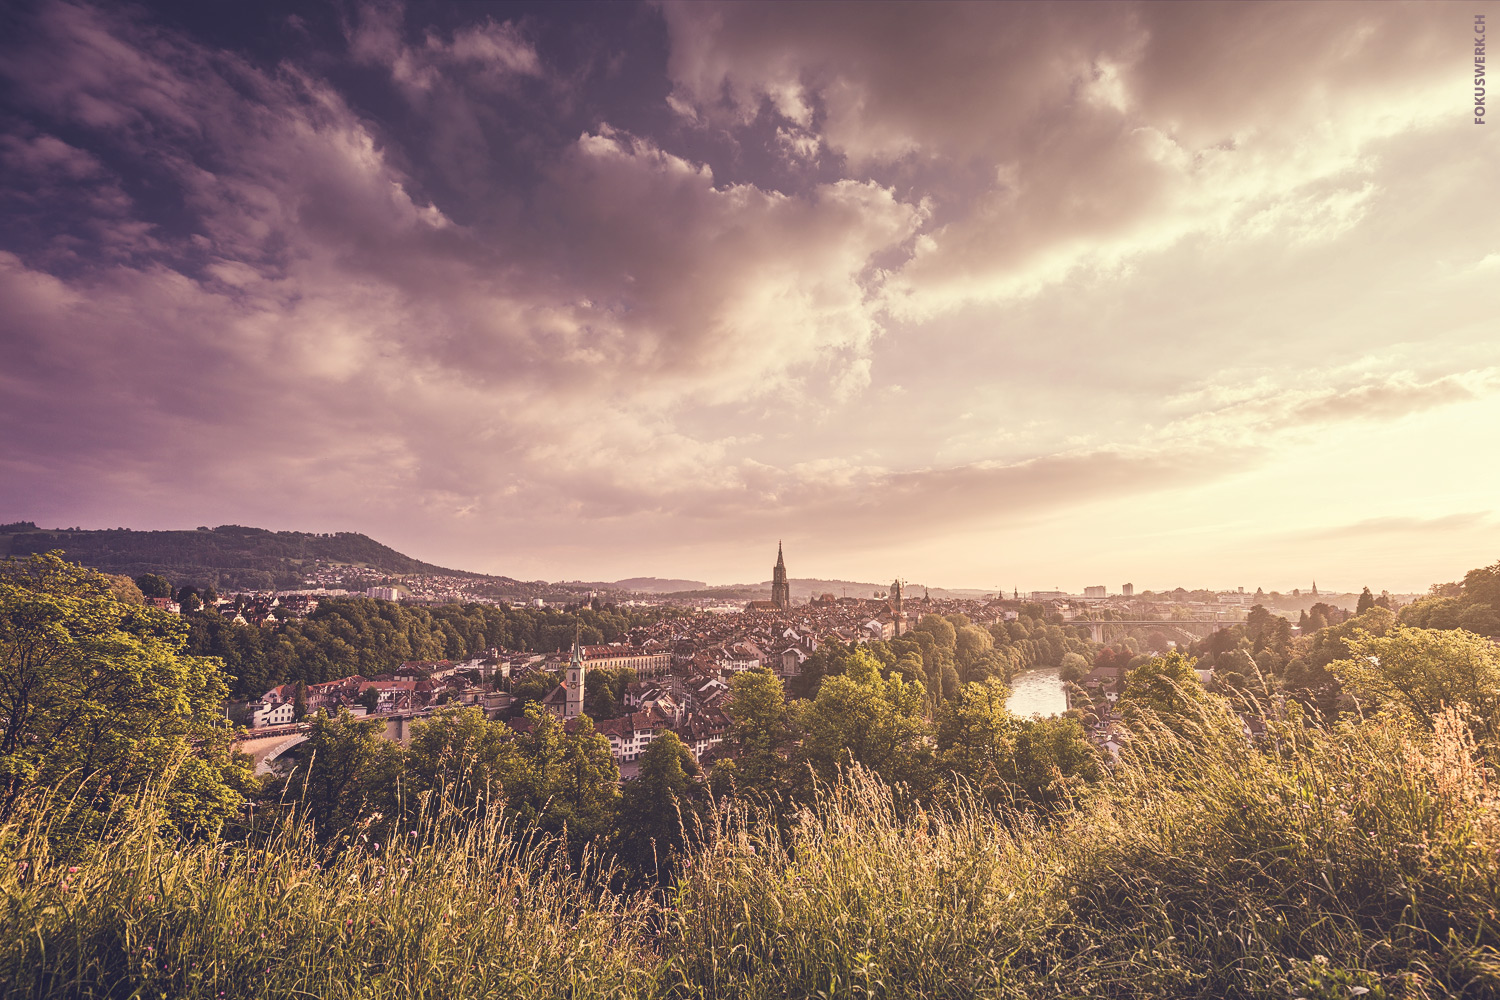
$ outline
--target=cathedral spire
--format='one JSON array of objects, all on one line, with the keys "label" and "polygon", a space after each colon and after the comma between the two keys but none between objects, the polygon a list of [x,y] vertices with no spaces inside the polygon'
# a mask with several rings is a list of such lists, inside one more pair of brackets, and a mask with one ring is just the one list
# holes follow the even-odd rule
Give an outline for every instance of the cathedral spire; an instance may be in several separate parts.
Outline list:
[{"label": "cathedral spire", "polygon": [[778,540],[778,557],[773,571],[772,592],[771,599],[776,608],[785,609],[790,607],[790,589],[784,559],[781,542]]}]

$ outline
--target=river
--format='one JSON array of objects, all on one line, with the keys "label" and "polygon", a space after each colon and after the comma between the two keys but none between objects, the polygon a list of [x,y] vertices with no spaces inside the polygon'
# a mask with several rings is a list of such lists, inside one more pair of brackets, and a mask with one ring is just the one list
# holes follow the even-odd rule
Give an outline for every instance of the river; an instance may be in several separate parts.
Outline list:
[{"label": "river", "polygon": [[1012,714],[1023,717],[1034,715],[1049,716],[1062,714],[1067,708],[1066,696],[1058,667],[1028,670],[1013,676],[1011,683],[1012,692],[1007,703],[1007,708]]}]

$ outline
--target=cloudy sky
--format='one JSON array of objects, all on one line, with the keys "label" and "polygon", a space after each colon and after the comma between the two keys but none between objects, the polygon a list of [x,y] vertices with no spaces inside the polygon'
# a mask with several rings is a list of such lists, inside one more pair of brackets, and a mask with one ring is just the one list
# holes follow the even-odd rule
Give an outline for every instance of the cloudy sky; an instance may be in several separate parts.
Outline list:
[{"label": "cloudy sky", "polygon": [[764,580],[782,538],[793,575],[1029,588],[1216,586],[1420,589],[1500,557],[1500,127],[1473,124],[1473,15],[1500,4],[599,5],[188,4],[149,7],[7,4],[0,26],[0,517],[57,526],[164,528],[237,523],[281,529],[362,531],[428,561],[527,578]]}]

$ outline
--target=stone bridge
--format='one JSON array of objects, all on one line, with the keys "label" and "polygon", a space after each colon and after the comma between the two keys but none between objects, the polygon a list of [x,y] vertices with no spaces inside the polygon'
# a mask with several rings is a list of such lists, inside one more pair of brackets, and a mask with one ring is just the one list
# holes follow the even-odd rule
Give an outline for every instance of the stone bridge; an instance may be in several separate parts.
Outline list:
[{"label": "stone bridge", "polygon": [[261,730],[248,730],[235,738],[235,748],[251,757],[255,764],[255,774],[259,776],[270,774],[273,762],[290,749],[306,741],[311,728],[309,724],[294,724],[266,728]]},{"label": "stone bridge", "polygon": [[1210,619],[1193,618],[1195,619],[1164,619],[1110,620],[1078,619],[1067,620],[1063,623],[1064,627],[1086,626],[1090,628],[1092,641],[1103,644],[1106,626],[1112,626],[1128,628],[1148,626],[1167,629],[1179,629],[1190,632],[1201,631],[1204,635],[1240,623],[1235,620],[1214,618]]},{"label": "stone bridge", "polygon": [[[247,730],[235,736],[234,743],[237,750],[251,757],[255,764],[255,774],[262,776],[272,773],[272,764],[289,750],[307,741],[312,725],[305,723],[275,726],[257,730]],[[371,717],[384,722],[384,728],[377,733],[380,737],[396,742],[404,742],[409,739],[411,722],[430,715],[429,709],[417,712]]]}]

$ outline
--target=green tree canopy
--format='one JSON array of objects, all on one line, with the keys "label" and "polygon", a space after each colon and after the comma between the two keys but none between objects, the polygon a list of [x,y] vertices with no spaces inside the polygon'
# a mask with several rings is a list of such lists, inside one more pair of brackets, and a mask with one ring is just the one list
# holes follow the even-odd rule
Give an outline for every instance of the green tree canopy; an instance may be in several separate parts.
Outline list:
[{"label": "green tree canopy", "polygon": [[1500,653],[1486,638],[1460,630],[1441,630],[1396,626],[1383,635],[1357,630],[1345,639],[1349,657],[1332,662],[1329,668],[1352,694],[1382,705],[1395,705],[1431,727],[1433,717],[1445,708],[1466,704],[1491,720],[1500,706]]},{"label": "green tree canopy", "polygon": [[250,778],[247,760],[234,754],[220,706],[228,688],[216,660],[184,655],[186,629],[177,617],[121,602],[107,578],[64,561],[56,552],[7,563],[0,575],[0,784],[7,806],[28,788],[41,787],[69,796],[87,780],[91,798],[104,811],[113,795],[133,792],[149,781],[170,775],[174,820],[184,827],[215,829],[238,809]]},{"label": "green tree canopy", "polygon": [[151,598],[170,598],[173,594],[173,589],[170,581],[163,577],[154,573],[145,573],[135,578],[135,582],[143,596]]},{"label": "green tree canopy", "polygon": [[530,727],[515,740],[522,766],[508,803],[523,822],[533,824],[548,834],[566,834],[575,851],[580,851],[589,840],[608,833],[613,827],[619,800],[619,771],[607,739],[596,731],[587,716],[580,716],[566,727],[562,720],[533,703],[524,712]]},{"label": "green tree canopy", "polygon": [[354,718],[345,708],[333,716],[320,709],[309,721],[310,732],[298,755],[299,761],[282,784],[273,786],[269,800],[295,803],[323,839],[332,839],[358,821],[377,813],[387,817],[394,813],[403,752],[399,745],[381,738],[382,722]]},{"label": "green tree canopy", "polygon": [[1126,674],[1124,692],[1121,698],[1121,708],[1127,715],[1148,709],[1168,725],[1195,717],[1207,699],[1207,694],[1197,676],[1194,661],[1179,651],[1173,650],[1164,656],[1156,657],[1132,669]]},{"label": "green tree canopy", "polygon": [[696,780],[700,771],[691,753],[673,732],[665,731],[655,739],[639,759],[637,776],[624,783],[616,839],[616,853],[634,872],[663,880],[668,876],[671,863],[696,837],[707,802],[706,789]]},{"label": "green tree canopy", "polygon": [[1009,688],[994,680],[965,686],[960,697],[943,705],[935,722],[938,772],[962,778],[992,806],[1020,801],[1048,807],[1076,792],[1084,784],[1099,780],[1103,773],[1099,760],[1080,723],[1071,718],[1017,718],[1005,709]]},{"label": "green tree canopy", "polygon": [[841,766],[856,763],[874,770],[888,781],[915,781],[926,760],[926,747],[921,712],[925,699],[921,686],[907,683],[898,672],[884,678],[878,662],[868,651],[860,649],[849,659],[845,674],[825,680],[814,701],[796,703],[795,722],[802,735],[801,761],[810,765],[821,779],[832,782]]},{"label": "green tree canopy", "polygon": [[460,808],[471,806],[480,799],[501,799],[520,786],[525,768],[515,731],[502,722],[489,720],[480,709],[472,707],[454,707],[441,709],[427,719],[414,722],[404,767],[408,795],[415,798],[430,792],[441,795]]},{"label": "green tree canopy", "polygon": [[776,789],[784,768],[791,736],[784,688],[780,679],[766,669],[758,668],[739,673],[732,682],[732,699],[725,710],[731,721],[728,741],[736,756],[735,775],[742,788],[770,792]]}]

